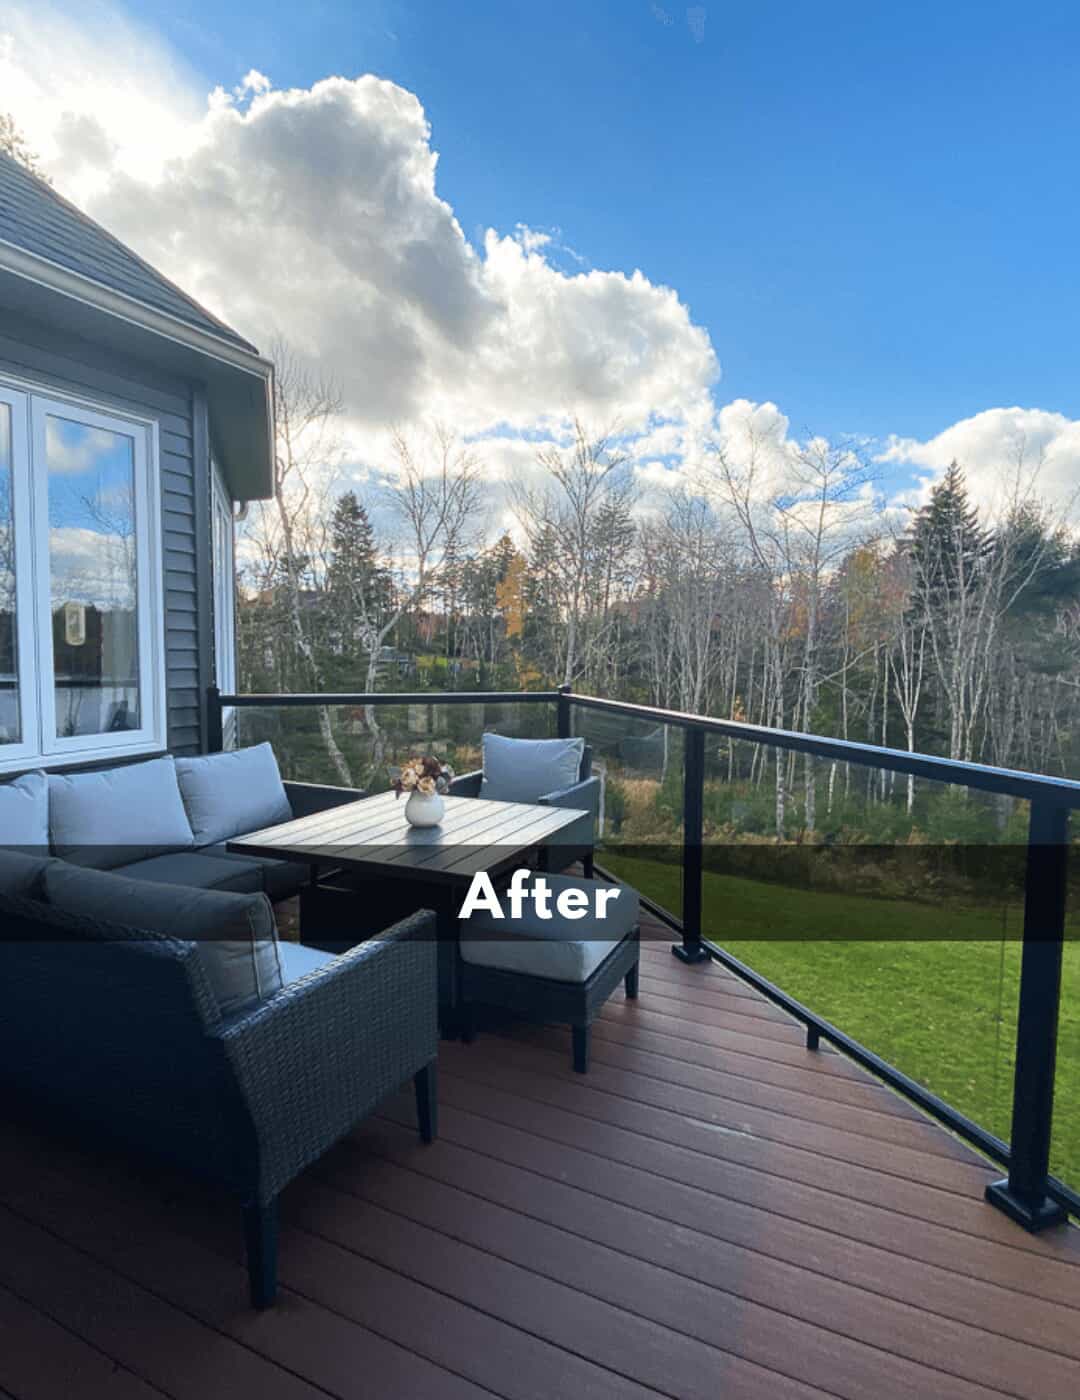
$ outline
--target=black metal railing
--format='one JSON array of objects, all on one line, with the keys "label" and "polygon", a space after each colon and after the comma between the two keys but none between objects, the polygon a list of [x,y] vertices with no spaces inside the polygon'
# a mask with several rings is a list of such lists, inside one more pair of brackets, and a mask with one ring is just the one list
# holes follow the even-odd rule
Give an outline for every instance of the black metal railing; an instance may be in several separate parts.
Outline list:
[{"label": "black metal railing", "polygon": [[[570,737],[577,709],[676,728],[684,733],[682,869],[683,897],[681,920],[645,897],[642,902],[681,936],[672,951],[689,964],[716,960],[805,1026],[807,1045],[815,1050],[823,1039],[841,1050],[1009,1171],[1007,1177],[987,1187],[987,1199],[1033,1233],[1080,1212],[1080,1193],[1050,1174],[1051,1133],[1065,925],[1069,813],[1080,806],[1080,783],[1039,775],[579,694],[565,686],[553,691],[222,695],[212,687],[208,707],[208,749],[223,746],[223,710],[274,707],[493,704],[554,704],[557,734]],[[1024,915],[1010,1140],[1006,1142],[758,973],[703,933],[705,749],[708,735],[1019,799],[1030,803],[1024,895]]]}]

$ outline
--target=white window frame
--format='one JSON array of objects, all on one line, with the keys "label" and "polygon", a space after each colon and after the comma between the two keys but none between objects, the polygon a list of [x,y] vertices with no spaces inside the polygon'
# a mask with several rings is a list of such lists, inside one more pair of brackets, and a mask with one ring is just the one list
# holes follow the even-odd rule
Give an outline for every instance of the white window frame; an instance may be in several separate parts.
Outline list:
[{"label": "white window frame", "polygon": [[212,462],[212,558],[215,660],[215,683],[224,694],[235,693],[236,678],[235,573],[235,549],[232,502],[217,464]]},{"label": "white window frame", "polygon": [[[235,539],[233,503],[217,463],[211,459],[211,548],[214,662],[215,684],[223,694],[235,694],[237,681],[235,565]],[[236,710],[230,707],[222,711],[222,729],[224,748],[229,749],[236,747]]]},{"label": "white window frame", "polygon": [[36,602],[33,573],[32,506],[28,465],[29,459],[28,396],[0,383],[0,402],[9,407],[11,428],[12,518],[14,531],[15,577],[15,621],[16,673],[20,742],[0,744],[0,759],[4,768],[26,767],[26,759],[36,759],[40,754],[40,717],[36,701]]},{"label": "white window frame", "polygon": [[[28,761],[42,767],[164,750],[166,739],[166,687],[158,426],[156,420],[102,406],[35,385],[0,381],[0,400],[16,404],[12,409],[16,538],[16,574],[18,670],[23,739],[19,745],[0,745],[0,772],[28,767]],[[49,414],[132,438],[133,445],[136,564],[136,601],[140,729],[65,737],[56,733],[48,511],[48,470],[45,449],[45,422]],[[16,418],[21,422],[21,435],[16,446]]]}]

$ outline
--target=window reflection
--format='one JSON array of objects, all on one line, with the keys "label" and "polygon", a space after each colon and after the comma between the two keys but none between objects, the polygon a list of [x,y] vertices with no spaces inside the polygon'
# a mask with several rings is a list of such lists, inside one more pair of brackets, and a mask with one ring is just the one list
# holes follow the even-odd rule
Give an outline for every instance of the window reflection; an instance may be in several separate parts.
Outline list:
[{"label": "window reflection", "polygon": [[50,575],[57,738],[106,733],[140,728],[134,439],[130,436],[49,414],[46,418]]}]

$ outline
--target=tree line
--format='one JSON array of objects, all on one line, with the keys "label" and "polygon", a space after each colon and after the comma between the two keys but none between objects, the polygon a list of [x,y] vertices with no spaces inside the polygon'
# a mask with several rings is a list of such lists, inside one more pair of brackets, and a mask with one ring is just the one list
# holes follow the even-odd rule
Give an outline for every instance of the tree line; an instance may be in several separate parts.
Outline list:
[{"label": "tree line", "polygon": [[[1039,498],[1039,465],[1019,449],[1003,467],[1001,499],[993,509],[973,505],[962,464],[953,463],[922,505],[903,514],[884,510],[870,467],[858,444],[779,442],[748,419],[736,453],[724,442],[707,444],[697,464],[644,493],[620,433],[593,433],[577,421],[565,444],[538,447],[533,467],[505,490],[505,527],[492,542],[481,444],[469,444],[444,427],[395,437],[386,473],[366,492],[339,488],[341,406],[334,392],[278,347],[276,498],[253,508],[243,528],[238,626],[241,684],[255,690],[519,689],[569,683],[579,690],[682,710],[1041,772],[1080,776],[1074,737],[1080,693],[1080,549],[1062,511]],[[756,746],[732,744],[721,777],[769,791],[776,832],[823,829],[825,814],[860,784],[863,799],[914,809],[916,784],[872,770],[860,773]],[[328,707],[319,716],[321,741],[341,781],[356,780]],[[386,742],[376,708],[362,715],[373,769],[385,762]]]}]

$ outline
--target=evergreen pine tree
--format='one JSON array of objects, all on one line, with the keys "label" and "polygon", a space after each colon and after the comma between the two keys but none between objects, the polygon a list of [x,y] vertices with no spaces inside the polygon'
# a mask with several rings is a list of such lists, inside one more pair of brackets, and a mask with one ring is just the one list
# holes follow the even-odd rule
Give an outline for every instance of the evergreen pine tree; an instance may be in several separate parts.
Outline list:
[{"label": "evergreen pine tree", "polygon": [[390,580],[385,570],[379,566],[374,530],[364,506],[354,491],[347,491],[336,502],[331,520],[330,541],[330,560],[327,570],[326,585],[335,629],[342,638],[341,652],[348,658],[355,650],[358,627],[365,614],[369,620],[377,620],[384,612],[389,601]]},{"label": "evergreen pine tree", "polygon": [[976,577],[980,564],[991,547],[991,539],[979,523],[978,511],[970,502],[963,470],[954,459],[941,480],[932,490],[929,502],[918,511],[908,535],[908,543],[916,568],[918,594],[931,606],[952,594],[962,580],[969,586]]},{"label": "evergreen pine tree", "polygon": [[365,508],[353,491],[347,491],[336,501],[331,522],[331,561],[327,578],[332,591],[336,586],[339,591],[353,583],[369,581],[377,566],[374,531]]}]

